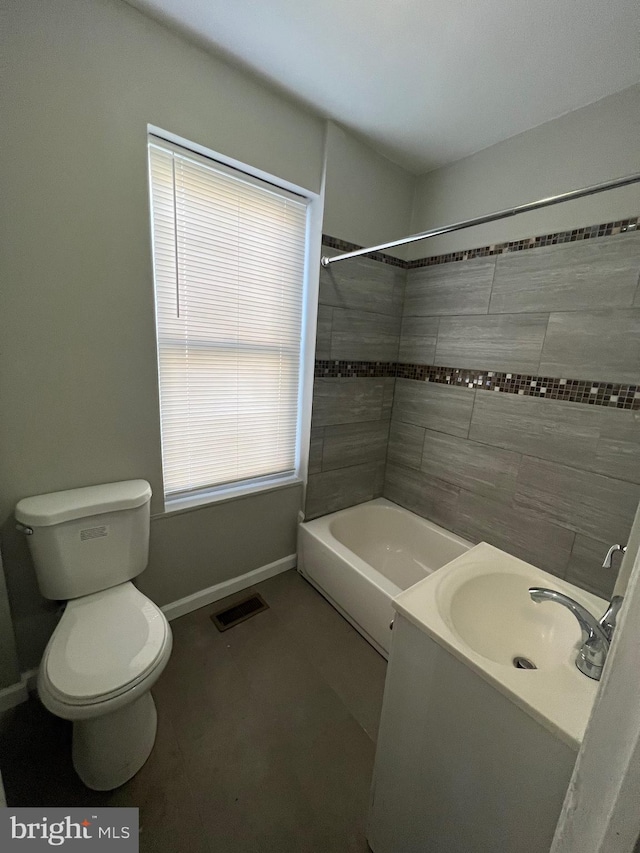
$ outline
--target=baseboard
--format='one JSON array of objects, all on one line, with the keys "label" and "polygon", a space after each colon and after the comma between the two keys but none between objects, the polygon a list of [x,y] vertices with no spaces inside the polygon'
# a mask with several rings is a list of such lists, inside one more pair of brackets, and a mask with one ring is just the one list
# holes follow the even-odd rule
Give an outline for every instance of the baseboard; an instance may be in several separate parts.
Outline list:
[{"label": "baseboard", "polygon": [[29,697],[29,693],[35,690],[38,670],[36,668],[22,673],[20,681],[1,689],[0,690],[0,712],[8,710],[26,701]]},{"label": "baseboard", "polygon": [[168,620],[172,620],[205,606],[290,569],[295,568],[297,560],[295,553],[281,559],[253,570],[237,577],[217,584],[169,604],[165,605],[161,608]]}]

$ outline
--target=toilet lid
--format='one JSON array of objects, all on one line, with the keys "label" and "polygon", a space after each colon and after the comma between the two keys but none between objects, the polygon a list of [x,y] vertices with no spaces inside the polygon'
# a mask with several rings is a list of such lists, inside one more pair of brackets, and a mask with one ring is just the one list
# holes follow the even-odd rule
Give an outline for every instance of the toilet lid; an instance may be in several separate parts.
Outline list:
[{"label": "toilet lid", "polygon": [[150,670],[163,651],[167,633],[167,622],[160,609],[128,582],[112,588],[70,601],[45,653],[46,674],[52,687],[69,702],[89,702],[122,692],[128,685],[139,680]]}]

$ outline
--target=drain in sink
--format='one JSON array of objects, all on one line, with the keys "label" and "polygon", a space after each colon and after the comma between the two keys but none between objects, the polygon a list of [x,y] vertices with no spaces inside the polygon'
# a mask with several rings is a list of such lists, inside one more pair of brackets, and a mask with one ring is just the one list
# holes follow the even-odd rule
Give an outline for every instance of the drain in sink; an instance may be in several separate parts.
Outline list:
[{"label": "drain in sink", "polygon": [[517,656],[513,658],[513,664],[516,668],[530,670],[537,669],[537,666],[533,662],[526,658],[522,656]]}]

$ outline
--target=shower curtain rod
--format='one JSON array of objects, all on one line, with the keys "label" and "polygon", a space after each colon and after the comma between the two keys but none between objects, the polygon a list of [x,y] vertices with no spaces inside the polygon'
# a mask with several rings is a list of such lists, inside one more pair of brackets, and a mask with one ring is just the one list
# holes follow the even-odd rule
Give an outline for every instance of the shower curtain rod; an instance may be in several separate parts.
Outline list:
[{"label": "shower curtain rod", "polygon": [[374,246],[340,254],[332,257],[322,256],[321,261],[322,266],[326,267],[336,262],[422,240],[432,237],[465,229],[470,227],[495,221],[579,198],[632,184],[640,181],[640,172],[598,184],[564,193],[471,219],[417,233],[407,237]]}]

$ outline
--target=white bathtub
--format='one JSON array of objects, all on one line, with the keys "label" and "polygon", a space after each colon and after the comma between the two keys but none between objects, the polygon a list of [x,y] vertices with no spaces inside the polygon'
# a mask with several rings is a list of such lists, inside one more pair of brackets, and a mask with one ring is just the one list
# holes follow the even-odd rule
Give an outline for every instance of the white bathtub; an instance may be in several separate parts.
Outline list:
[{"label": "white bathtub", "polygon": [[391,601],[401,592],[470,549],[473,544],[450,532],[383,498],[379,498],[299,525],[298,546],[298,569],[360,632],[381,653],[387,658],[390,640],[389,626],[393,616]]}]

